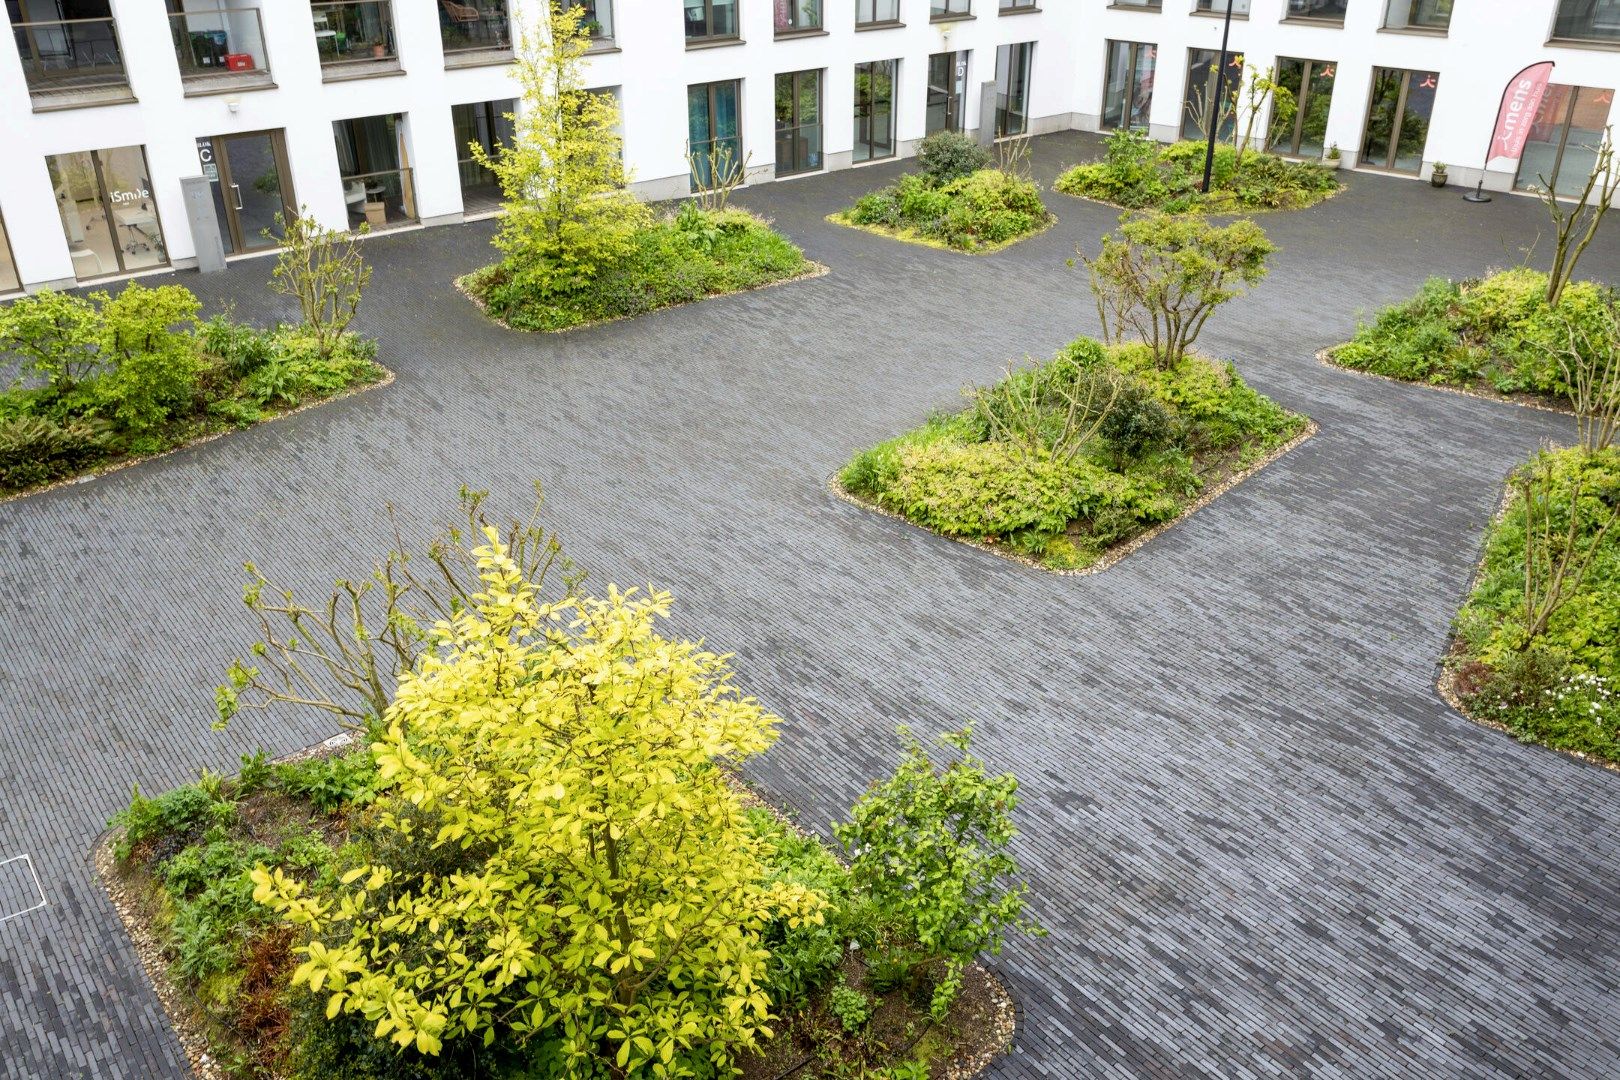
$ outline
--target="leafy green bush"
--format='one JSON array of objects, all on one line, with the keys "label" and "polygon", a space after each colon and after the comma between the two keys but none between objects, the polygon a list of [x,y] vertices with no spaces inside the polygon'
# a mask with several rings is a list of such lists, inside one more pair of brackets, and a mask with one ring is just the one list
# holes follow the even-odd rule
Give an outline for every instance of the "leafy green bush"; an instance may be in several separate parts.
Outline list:
[{"label": "leafy green bush", "polygon": [[959,250],[972,251],[1007,243],[1042,227],[1051,219],[1033,183],[996,169],[986,168],[943,181],[928,173],[906,174],[894,185],[862,197],[840,218],[852,224],[909,233]]},{"label": "leafy green bush", "polygon": [[75,474],[93,466],[105,458],[112,440],[106,424],[86,419],[69,419],[59,423],[46,417],[25,415],[7,419],[0,419],[0,490],[17,490],[54,481]]},{"label": "leafy green bush", "polygon": [[162,286],[150,290],[133,281],[116,297],[104,291],[90,294],[100,306],[98,346],[101,356],[110,361],[111,370],[97,382],[101,411],[117,420],[120,426],[139,435],[154,430],[179,411],[190,409],[202,365],[194,333],[201,302],[182,286]]},{"label": "leafy green bush", "polygon": [[770,970],[767,980],[773,1000],[782,1008],[804,1000],[827,982],[843,957],[846,944],[854,934],[855,915],[852,911],[848,873],[823,843],[792,830],[769,811],[755,807],[745,813],[749,833],[769,844],[772,850],[766,861],[772,869],[770,881],[781,881],[816,891],[826,903],[825,918],[821,923],[802,922],[794,927],[786,920],[774,920],[763,935],[770,954]]},{"label": "leafy green bush", "polygon": [[1618,303],[1612,290],[1595,282],[1574,282],[1565,289],[1556,310],[1546,303],[1547,275],[1521,266],[1477,280],[1455,282],[1439,277],[1429,278],[1411,299],[1382,309],[1370,323],[1362,323],[1353,339],[1333,352],[1333,361],[1348,367],[1405,380],[1563,398],[1570,389],[1552,351],[1569,345],[1567,321],[1601,347],[1616,347],[1619,343],[1609,343],[1603,312]]},{"label": "leafy green bush", "polygon": [[275,781],[282,791],[293,798],[307,801],[323,813],[333,813],[347,805],[363,805],[371,801],[378,790],[380,782],[375,761],[369,751],[360,751],[338,756],[318,756],[272,766]]},{"label": "leafy green bush", "polygon": [[924,175],[932,186],[939,186],[989,168],[991,163],[990,153],[972,138],[960,132],[949,130],[942,130],[924,138],[918,146],[917,159]]},{"label": "leafy green bush", "polygon": [[873,1009],[872,1003],[866,994],[857,989],[841,983],[833,987],[828,996],[828,1009],[847,1033],[856,1033],[863,1029],[870,1020]]},{"label": "leafy green bush", "polygon": [[226,315],[220,314],[202,322],[198,331],[199,342],[204,353],[220,365],[231,378],[240,379],[249,376],[270,360],[273,354],[272,334],[232,320]]},{"label": "leafy green bush", "polygon": [[108,826],[123,830],[114,847],[118,860],[127,860],[134,849],[150,841],[187,833],[199,825],[228,823],[236,817],[235,804],[217,799],[199,784],[191,784],[168,791],[154,798],[141,796],[138,786],[134,788],[130,805],[111,820]]},{"label": "leafy green bush", "polygon": [[1154,209],[1169,213],[1203,212],[1218,213],[1252,210],[1305,208],[1338,191],[1339,183],[1335,172],[1315,162],[1291,160],[1255,150],[1239,156],[1234,145],[1216,145],[1208,194],[1201,191],[1207,147],[1203,141],[1184,141],[1161,147],[1143,133],[1122,131],[1109,136],[1103,160],[1075,166],[1060,175],[1054,186],[1059,192],[1103,201],[1129,209]]}]

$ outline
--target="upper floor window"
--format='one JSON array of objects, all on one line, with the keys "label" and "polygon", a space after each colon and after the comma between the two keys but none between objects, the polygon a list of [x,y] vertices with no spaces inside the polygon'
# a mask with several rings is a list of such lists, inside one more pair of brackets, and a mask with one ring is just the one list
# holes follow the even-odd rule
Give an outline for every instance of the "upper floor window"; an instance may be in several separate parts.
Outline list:
[{"label": "upper floor window", "polygon": [[1028,11],[1038,10],[1037,0],[999,0],[999,10],[1003,12]]},{"label": "upper floor window", "polygon": [[1225,14],[1230,6],[1231,13],[1235,16],[1248,17],[1251,0],[1196,0],[1195,12]]},{"label": "upper floor window", "polygon": [[311,5],[314,34],[323,67],[323,78],[328,80],[366,75],[379,71],[400,69],[395,42],[390,0],[352,0],[348,2],[329,2],[317,0]]},{"label": "upper floor window", "polygon": [[930,15],[931,19],[938,19],[964,17],[971,15],[971,0],[930,0],[931,4]]},{"label": "upper floor window", "polygon": [[777,34],[793,33],[801,31],[820,30],[821,26],[821,0],[775,0],[775,30]]},{"label": "upper floor window", "polygon": [[80,0],[63,3],[29,3],[24,0],[6,0],[26,83],[36,110],[133,100],[123,59],[117,26],[107,0]]},{"label": "upper floor window", "polygon": [[449,55],[491,51],[509,52],[512,47],[511,29],[506,0],[439,0],[439,21],[444,52]]},{"label": "upper floor window", "polygon": [[1554,39],[1607,42],[1620,42],[1620,0],[1560,0],[1552,33]]},{"label": "upper floor window", "polygon": [[685,36],[688,42],[712,39],[728,39],[738,37],[737,0],[684,0],[685,22]]},{"label": "upper floor window", "polygon": [[179,68],[188,93],[272,85],[259,8],[253,3],[229,4],[222,0],[206,6],[199,0],[168,0],[170,31]]},{"label": "upper floor window", "polygon": [[899,22],[899,0],[856,0],[856,26],[885,23]]},{"label": "upper floor window", "polygon": [[1162,11],[1162,0],[1113,0],[1109,7],[1122,8],[1139,8],[1145,10]]},{"label": "upper floor window", "polygon": [[1304,19],[1343,24],[1349,0],[1288,0],[1286,17],[1290,19]]},{"label": "upper floor window", "polygon": [[1448,29],[1451,16],[1452,0],[1390,0],[1386,14],[1385,27],[1391,29],[1415,29],[1444,31]]},{"label": "upper floor window", "polygon": [[612,42],[614,36],[611,0],[567,0],[566,7],[582,9],[581,26],[592,37],[595,44],[604,47]]}]

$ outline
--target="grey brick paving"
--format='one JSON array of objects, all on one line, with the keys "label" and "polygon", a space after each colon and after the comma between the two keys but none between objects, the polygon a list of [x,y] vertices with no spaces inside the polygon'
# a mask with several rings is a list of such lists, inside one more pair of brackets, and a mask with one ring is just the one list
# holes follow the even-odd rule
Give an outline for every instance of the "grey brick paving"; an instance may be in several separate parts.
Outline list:
[{"label": "grey brick paving", "polygon": [[[986,757],[1020,774],[1026,790],[1021,851],[1049,939],[1014,944],[998,964],[1021,998],[1024,1026],[995,1077],[1610,1076],[1620,1073],[1616,946],[1609,922],[1620,901],[1620,777],[1468,724],[1434,694],[1435,663],[1505,471],[1544,437],[1568,434],[1562,418],[1331,371],[1310,358],[1352,328],[1356,312],[1407,294],[1429,271],[1471,275],[1513,261],[1542,228],[1535,204],[1507,197],[1481,208],[1413,183],[1355,174],[1347,193],[1315,210],[1263,220],[1284,250],[1263,288],[1219,317],[1205,341],[1267,392],[1320,421],[1321,435],[1101,576],[1056,579],[929,536],[832,499],[822,482],[854,449],[910,426],[965,384],[1095,327],[1083,284],[1062,260],[1112,223],[1108,210],[1053,195],[1059,226],[994,258],[968,259],[828,226],[821,217],[897,171],[887,165],[749,191],[742,201],[773,215],[832,275],[559,337],[516,336],[485,324],[447,282],[487,258],[488,224],[376,239],[367,246],[379,269],[362,319],[400,375],[395,385],[95,481],[0,507],[0,857],[31,853],[52,906],[0,927],[0,1047],[9,1077],[176,1076],[183,1059],[87,864],[88,847],[134,783],[160,790],[259,745],[284,752],[330,734],[319,720],[288,715],[239,721],[226,736],[210,732],[210,685],[245,637],[237,565],[252,556],[278,577],[309,586],[363,571],[384,542],[374,511],[392,499],[412,529],[436,520],[461,482],[489,487],[516,507],[535,477],[548,488],[551,520],[600,583],[658,582],[677,593],[676,628],[736,653],[741,682],[787,719],[780,744],[752,770],[763,788],[820,826],[893,760],[891,726],[977,724]],[[248,317],[271,314],[263,260],[210,279],[177,278]],[[1091,153],[1095,142],[1071,134],[1041,140],[1041,171]],[[1620,243],[1612,229],[1587,257],[1589,274],[1620,281]]]}]

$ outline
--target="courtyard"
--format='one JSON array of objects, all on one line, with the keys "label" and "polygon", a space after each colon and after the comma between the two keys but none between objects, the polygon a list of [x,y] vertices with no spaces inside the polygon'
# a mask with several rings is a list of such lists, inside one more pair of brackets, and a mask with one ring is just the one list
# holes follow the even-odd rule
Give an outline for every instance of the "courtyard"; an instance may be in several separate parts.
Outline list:
[{"label": "courtyard", "polygon": [[[251,634],[239,604],[242,560],[303,587],[363,573],[389,540],[381,508],[393,503],[407,529],[436,521],[464,483],[517,511],[539,480],[553,527],[596,585],[654,583],[677,595],[675,629],[735,655],[739,683],[788,723],[748,778],[817,829],[892,765],[894,725],[937,731],[973,722],[979,754],[1022,781],[1020,856],[1047,939],[1014,941],[993,965],[1022,1005],[1015,1045],[990,1076],[1609,1076],[1620,1070],[1615,944],[1606,924],[1620,897],[1620,861],[1607,837],[1620,818],[1620,777],[1468,722],[1435,693],[1436,667],[1506,473],[1544,439],[1569,438],[1570,418],[1341,372],[1314,359],[1354,331],[1357,315],[1407,295],[1429,275],[1471,276],[1519,262],[1545,224],[1535,200],[1502,196],[1482,207],[1413,182],[1356,172],[1332,201],[1264,222],[1279,251],[1269,281],[1214,319],[1201,345],[1281,404],[1316,421],[1320,433],[1103,574],[1058,578],[961,546],[836,499],[826,481],[853,452],[957,403],[959,388],[1098,328],[1091,295],[1065,260],[1115,225],[1114,209],[1053,195],[1054,227],[983,259],[898,243],[823,220],[904,168],[890,163],[738,192],[830,274],[554,336],[515,334],[485,320],[450,284],[489,259],[489,222],[368,240],[375,277],[356,327],[376,340],[395,383],[106,476],[0,506],[0,716],[0,860],[27,854],[47,906],[0,923],[0,1057],[9,1076],[183,1076],[185,1060],[92,870],[87,852],[131,788],[159,792],[258,748],[282,754],[331,735],[320,719],[256,714],[214,733],[211,688]],[[216,276],[173,275],[210,302],[262,323],[287,314],[264,286],[269,262],[249,259]],[[1098,150],[1090,135],[1037,138],[1034,171],[1042,184]],[[1611,226],[1587,254],[1582,276],[1620,283],[1620,237]]]}]

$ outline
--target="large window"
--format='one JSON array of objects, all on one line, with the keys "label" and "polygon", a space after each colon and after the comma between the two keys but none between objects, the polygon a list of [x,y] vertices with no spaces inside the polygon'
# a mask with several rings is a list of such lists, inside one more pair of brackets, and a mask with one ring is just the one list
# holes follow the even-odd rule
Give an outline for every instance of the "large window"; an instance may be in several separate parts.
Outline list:
[{"label": "large window", "polygon": [[1038,0],[999,0],[999,12],[1008,13],[1038,10]]},{"label": "large window", "polygon": [[689,135],[688,146],[692,159],[692,190],[698,190],[712,186],[716,168],[733,173],[743,167],[743,153],[739,130],[740,81],[728,81],[691,85],[688,90]]},{"label": "large window", "polygon": [[939,19],[965,17],[971,14],[971,0],[930,0],[930,15],[932,19]]},{"label": "large window", "polygon": [[861,162],[893,156],[896,152],[895,133],[894,89],[899,60],[889,60],[857,64],[855,68],[854,98],[854,136],[853,161]]},{"label": "large window", "polygon": [[775,79],[776,150],[775,172],[778,177],[817,170],[822,167],[821,74],[819,70],[804,71],[778,74]]},{"label": "large window", "polygon": [[685,38],[689,42],[717,39],[729,39],[738,37],[737,0],[684,0],[685,24]]},{"label": "large window", "polygon": [[1612,89],[1549,84],[1531,128],[1518,168],[1515,187],[1526,190],[1543,190],[1549,184],[1558,195],[1577,195],[1595,168],[1598,149],[1604,136],[1614,96]]},{"label": "large window", "polygon": [[821,0],[775,0],[774,15],[776,34],[791,34],[797,32],[819,30],[821,26]]},{"label": "large window", "polygon": [[[1233,104],[1239,91],[1237,84],[1243,75],[1242,56],[1233,52],[1227,52],[1227,65],[1224,79],[1219,79],[1219,51],[1199,48],[1188,49],[1188,66],[1182,112],[1181,135],[1183,139],[1206,140],[1217,111],[1220,117],[1220,130],[1217,138],[1230,138],[1234,130],[1235,120]],[[1218,92],[1217,81],[1223,82]]]},{"label": "large window", "polygon": [[83,280],[165,265],[168,257],[143,147],[137,145],[117,148],[47,156],[48,173],[55,193],[76,279]]},{"label": "large window", "polygon": [[1554,39],[1607,42],[1620,42],[1620,0],[1560,0],[1552,33]]},{"label": "large window", "polygon": [[566,0],[566,6],[570,8],[579,8],[583,10],[581,26],[591,35],[594,42],[604,45],[611,42],[614,36],[611,0]]},{"label": "large window", "polygon": [[444,51],[454,62],[455,54],[494,50],[510,50],[513,44],[506,0],[439,0],[439,15],[441,38]]},{"label": "large window", "polygon": [[1361,155],[1361,164],[1398,171],[1415,173],[1420,170],[1439,75],[1435,72],[1398,69],[1374,68],[1372,92]]},{"label": "large window", "polygon": [[1454,0],[1389,0],[1384,26],[1391,29],[1415,29],[1444,31],[1448,29]]},{"label": "large window", "polygon": [[1107,46],[1107,65],[1102,123],[1104,128],[1129,128],[1146,130],[1149,123],[1156,59],[1156,46],[1144,42],[1108,41]]},{"label": "large window", "polygon": [[188,89],[216,90],[272,86],[259,9],[239,0],[168,0],[170,33],[182,78]]},{"label": "large window", "polygon": [[1317,20],[1339,24],[1343,23],[1348,5],[1348,0],[1288,0],[1286,17],[1292,19],[1302,19]]},{"label": "large window", "polygon": [[1280,124],[1274,123],[1268,134],[1268,148],[1274,152],[1303,157],[1320,157],[1324,150],[1326,130],[1336,72],[1336,64],[1332,62],[1279,57],[1276,80],[1293,94],[1297,106],[1293,115]]},{"label": "large window", "polygon": [[1197,0],[1194,11],[1205,13],[1214,13],[1224,15],[1229,5],[1233,15],[1245,17],[1249,14],[1250,0]]},{"label": "large window", "polygon": [[364,223],[374,230],[414,223],[417,219],[411,170],[406,163],[405,130],[402,114],[389,114],[334,121],[333,128],[340,170],[340,180],[351,226],[357,228]]},{"label": "large window", "polygon": [[323,78],[328,80],[366,74],[379,69],[399,69],[394,36],[391,5],[387,0],[359,0],[359,2],[315,2],[311,4],[314,34],[323,67]]},{"label": "large window", "polygon": [[36,98],[56,98],[60,103],[93,104],[131,98],[116,21],[106,0],[7,0],[6,8],[14,29],[14,37],[28,88]]},{"label": "large window", "polygon": [[1027,42],[1000,46],[997,51],[995,137],[1000,138],[1027,134],[1029,123],[1028,109],[1034,42]]},{"label": "large window", "polygon": [[496,175],[474,158],[473,146],[478,146],[488,154],[495,155],[500,148],[512,145],[513,125],[508,116],[515,111],[515,101],[511,99],[453,105],[452,112],[464,213],[488,213],[500,208],[503,196]]},{"label": "large window", "polygon": [[900,0],[856,0],[856,26],[897,22],[899,18]]},{"label": "large window", "polygon": [[925,124],[925,135],[943,130],[961,131],[963,127],[962,109],[965,93],[969,56],[967,51],[932,54],[929,59]]}]

